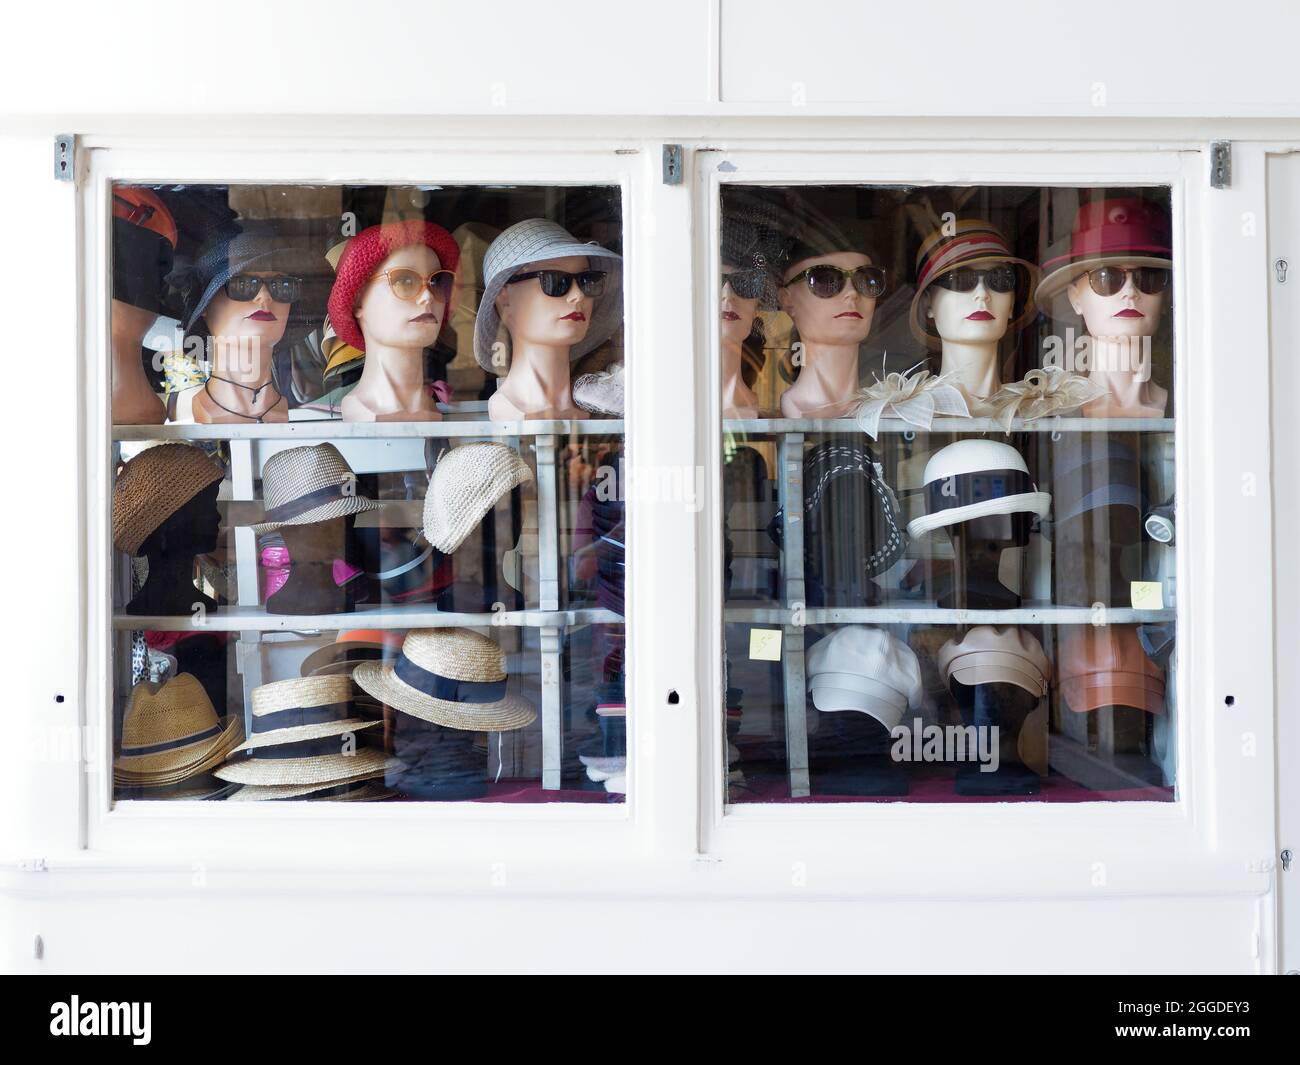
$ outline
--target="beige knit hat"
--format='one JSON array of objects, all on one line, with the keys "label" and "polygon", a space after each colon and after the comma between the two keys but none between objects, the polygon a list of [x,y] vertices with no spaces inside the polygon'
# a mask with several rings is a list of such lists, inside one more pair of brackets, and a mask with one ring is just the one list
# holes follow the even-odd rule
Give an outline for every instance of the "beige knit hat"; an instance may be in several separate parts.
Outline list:
[{"label": "beige knit hat", "polygon": [[288,525],[304,525],[377,509],[378,503],[356,493],[356,476],[338,449],[331,442],[288,449],[274,454],[265,463],[262,476],[264,513],[267,521],[250,526],[257,535]]},{"label": "beige knit hat", "polygon": [[376,726],[380,720],[367,720],[356,715],[352,680],[348,675],[332,675],[292,678],[263,685],[253,690],[251,700],[252,734],[235,752],[347,734]]},{"label": "beige knit hat", "polygon": [[156,688],[146,683],[139,684],[133,690],[123,719],[120,752],[114,763],[114,779],[118,784],[141,786],[161,786],[174,784],[207,771],[219,764],[243,737],[242,719],[236,714],[220,720],[207,693],[195,676],[184,672]]},{"label": "beige knit hat", "polygon": [[113,541],[117,549],[135,556],[143,542],[170,517],[208,486],[224,478],[224,469],[200,448],[185,443],[164,443],[145,450],[126,463],[119,473],[113,490],[112,511]]},{"label": "beige knit hat", "polygon": [[362,662],[352,674],[359,687],[390,707],[425,721],[455,729],[484,732],[513,730],[529,726],[537,717],[534,708],[519,697],[508,695],[504,653],[493,640],[470,629],[414,629],[408,633],[399,656],[390,662]]},{"label": "beige knit hat", "polygon": [[533,479],[533,474],[518,452],[502,443],[488,442],[460,445],[443,454],[434,468],[424,506],[423,519],[425,538],[439,551],[450,554],[460,546],[491,509],[514,488]]}]

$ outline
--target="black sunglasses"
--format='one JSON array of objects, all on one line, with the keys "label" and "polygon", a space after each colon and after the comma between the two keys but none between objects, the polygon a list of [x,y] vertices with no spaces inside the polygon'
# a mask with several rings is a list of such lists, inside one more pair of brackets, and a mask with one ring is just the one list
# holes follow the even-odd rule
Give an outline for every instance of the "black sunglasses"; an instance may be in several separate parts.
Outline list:
[{"label": "black sunglasses", "polygon": [[961,268],[949,271],[936,278],[934,284],[954,292],[964,293],[973,291],[982,279],[990,291],[1000,293],[1012,292],[1016,289],[1018,278],[1017,268],[1009,264],[1005,264],[984,270]]},{"label": "black sunglasses", "polygon": [[265,285],[273,301],[283,303],[296,302],[301,296],[303,283],[301,278],[288,275],[279,275],[264,277],[248,274],[239,274],[229,279],[224,287],[225,294],[231,299],[238,302],[247,302],[256,298],[261,289]]},{"label": "black sunglasses", "polygon": [[851,280],[854,288],[859,294],[877,299],[886,291],[886,273],[883,268],[866,265],[851,270],[828,264],[820,264],[808,268],[788,280],[783,287],[788,287],[806,279],[808,289],[819,298],[829,299],[839,294],[844,288],[846,280]]},{"label": "black sunglasses", "polygon": [[584,296],[597,297],[603,294],[607,272],[598,270],[588,270],[575,273],[551,269],[521,273],[510,278],[506,283],[509,284],[537,278],[545,295],[557,298],[568,294],[575,280]]},{"label": "black sunglasses", "polygon": [[1112,296],[1118,294],[1126,285],[1128,276],[1132,274],[1136,288],[1144,294],[1152,295],[1163,291],[1168,287],[1171,275],[1167,268],[1143,267],[1128,269],[1110,266],[1103,266],[1088,272],[1089,285],[1096,294],[1102,296]]},{"label": "black sunglasses", "polygon": [[760,268],[750,268],[721,273],[721,287],[724,291],[729,284],[733,293],[737,298],[748,299],[755,299],[760,297],[764,290],[766,279],[766,272]]}]

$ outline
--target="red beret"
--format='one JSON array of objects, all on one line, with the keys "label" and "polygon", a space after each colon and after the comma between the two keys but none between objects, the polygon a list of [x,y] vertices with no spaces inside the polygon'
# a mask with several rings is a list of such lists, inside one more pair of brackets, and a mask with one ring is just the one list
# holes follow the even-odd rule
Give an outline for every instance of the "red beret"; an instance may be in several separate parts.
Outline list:
[{"label": "red beret", "polygon": [[341,256],[328,303],[330,321],[337,336],[347,344],[361,351],[365,351],[365,343],[354,313],[358,293],[363,285],[369,281],[380,264],[398,249],[422,243],[437,254],[442,269],[456,270],[460,249],[451,234],[440,226],[428,222],[409,220],[368,227],[350,240]]}]

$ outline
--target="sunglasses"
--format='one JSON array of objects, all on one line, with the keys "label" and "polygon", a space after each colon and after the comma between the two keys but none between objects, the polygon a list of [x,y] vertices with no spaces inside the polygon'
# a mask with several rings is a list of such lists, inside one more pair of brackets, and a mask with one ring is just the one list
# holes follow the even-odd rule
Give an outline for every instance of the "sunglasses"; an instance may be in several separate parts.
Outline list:
[{"label": "sunglasses", "polygon": [[1150,295],[1164,291],[1170,283],[1170,270],[1166,268],[1150,267],[1142,267],[1127,269],[1109,266],[1103,266],[1088,272],[1089,285],[1096,294],[1102,296],[1113,296],[1122,291],[1130,274],[1138,291]]},{"label": "sunglasses", "polygon": [[851,280],[853,287],[859,294],[877,299],[886,291],[886,273],[884,269],[876,266],[861,266],[854,269],[843,268],[827,264],[820,264],[808,268],[788,280],[783,287],[788,287],[806,279],[808,289],[819,298],[828,299],[838,295],[844,288],[846,279]]},{"label": "sunglasses", "polygon": [[385,277],[393,295],[402,301],[413,302],[417,300],[426,287],[430,291],[438,302],[446,302],[451,296],[455,278],[454,272],[447,270],[441,270],[427,276],[409,268],[397,268],[380,272],[379,276]]},{"label": "sunglasses", "polygon": [[555,298],[563,297],[568,294],[575,280],[583,295],[589,297],[598,297],[603,294],[607,275],[607,271],[595,270],[588,270],[575,273],[551,269],[521,273],[509,279],[506,283],[511,284],[537,278],[545,295]]},{"label": "sunglasses", "polygon": [[766,272],[759,268],[733,270],[732,272],[721,273],[721,286],[723,290],[729,285],[734,296],[743,299],[755,299],[760,297],[764,290],[766,279]]},{"label": "sunglasses", "polygon": [[982,279],[988,290],[998,293],[1007,293],[1016,290],[1018,278],[1016,266],[1005,264],[985,270],[962,268],[949,271],[936,278],[934,284],[954,292],[965,293],[973,291]]},{"label": "sunglasses", "polygon": [[225,294],[231,299],[238,302],[248,302],[256,298],[264,285],[275,303],[293,303],[301,297],[303,283],[301,278],[287,275],[279,275],[264,277],[248,274],[238,274],[229,279],[224,287]]}]

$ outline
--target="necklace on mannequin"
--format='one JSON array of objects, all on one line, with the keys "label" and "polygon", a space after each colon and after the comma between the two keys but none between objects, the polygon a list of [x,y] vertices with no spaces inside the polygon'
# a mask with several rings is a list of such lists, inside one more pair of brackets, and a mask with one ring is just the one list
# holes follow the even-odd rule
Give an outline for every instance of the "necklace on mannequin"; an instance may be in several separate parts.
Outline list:
[{"label": "necklace on mannequin", "polygon": [[212,393],[210,389],[211,380],[215,379],[253,393],[250,405],[255,405],[262,391],[269,387],[274,388],[274,378],[270,378],[260,386],[249,386],[217,375],[213,373],[204,384],[204,391],[208,398],[220,409],[235,416],[260,424],[268,413],[276,407],[283,396],[276,387],[275,392],[275,400],[262,415],[254,415],[231,409],[220,402]]}]

